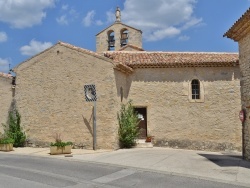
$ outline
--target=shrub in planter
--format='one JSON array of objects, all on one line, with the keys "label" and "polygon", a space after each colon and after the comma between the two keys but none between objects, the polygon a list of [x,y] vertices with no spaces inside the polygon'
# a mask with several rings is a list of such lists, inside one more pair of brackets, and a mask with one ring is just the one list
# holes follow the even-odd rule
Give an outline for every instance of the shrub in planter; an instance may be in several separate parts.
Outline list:
[{"label": "shrub in planter", "polygon": [[60,139],[60,135],[58,133],[56,136],[56,140],[53,144],[53,141],[50,145],[50,153],[51,155],[60,154],[70,154],[71,152],[72,147],[73,143],[71,142],[64,142]]},{"label": "shrub in planter", "polygon": [[15,141],[11,138],[6,137],[4,138],[0,138],[0,144],[13,144],[14,142]]},{"label": "shrub in planter", "polygon": [[51,143],[50,146],[63,147],[68,146],[68,145],[72,146],[74,144],[71,142],[61,142],[63,141],[59,142]]},{"label": "shrub in planter", "polygon": [[13,151],[13,146],[14,140],[12,138],[4,137],[5,138],[0,138],[0,151]]}]

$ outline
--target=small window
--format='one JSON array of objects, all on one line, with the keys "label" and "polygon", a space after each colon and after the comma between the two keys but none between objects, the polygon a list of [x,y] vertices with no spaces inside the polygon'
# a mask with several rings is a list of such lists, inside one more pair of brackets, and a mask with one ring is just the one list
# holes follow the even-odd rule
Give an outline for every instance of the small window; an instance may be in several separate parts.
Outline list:
[{"label": "small window", "polygon": [[192,99],[200,99],[200,84],[199,80],[195,79],[196,80],[192,80],[191,85],[192,89],[191,87],[192,91]]}]

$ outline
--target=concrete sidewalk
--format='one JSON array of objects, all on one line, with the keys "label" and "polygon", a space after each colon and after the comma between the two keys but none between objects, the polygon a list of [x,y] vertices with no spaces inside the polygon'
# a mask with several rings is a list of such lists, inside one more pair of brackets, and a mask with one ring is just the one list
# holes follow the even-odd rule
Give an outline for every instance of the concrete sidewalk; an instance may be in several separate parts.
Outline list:
[{"label": "concrete sidewalk", "polygon": [[155,148],[144,148],[122,149],[116,151],[104,150],[96,150],[72,149],[72,157],[66,157],[63,155],[49,155],[49,148],[31,148],[14,148],[15,151],[8,153],[15,154],[21,154],[57,158],[69,160],[91,162],[96,163],[109,164],[135,168],[137,169],[153,171],[170,174],[215,181],[250,187],[250,162],[242,160],[241,153],[235,152],[213,152],[199,151],[176,149],[153,147]]}]

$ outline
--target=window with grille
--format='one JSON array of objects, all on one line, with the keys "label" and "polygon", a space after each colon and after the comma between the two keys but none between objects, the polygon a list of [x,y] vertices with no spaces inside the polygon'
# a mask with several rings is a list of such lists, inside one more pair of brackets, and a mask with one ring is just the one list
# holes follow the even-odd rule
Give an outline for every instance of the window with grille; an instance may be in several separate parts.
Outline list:
[{"label": "window with grille", "polygon": [[192,99],[200,99],[200,84],[199,80],[195,79],[196,80],[192,80],[191,84],[192,90]]}]

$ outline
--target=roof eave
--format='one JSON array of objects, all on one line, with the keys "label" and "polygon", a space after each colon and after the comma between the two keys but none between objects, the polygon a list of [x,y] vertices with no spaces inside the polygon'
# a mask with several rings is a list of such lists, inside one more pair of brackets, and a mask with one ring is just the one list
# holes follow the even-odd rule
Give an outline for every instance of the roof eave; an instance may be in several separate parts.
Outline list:
[{"label": "roof eave", "polygon": [[250,21],[249,23],[250,15],[250,7],[233,25],[223,36],[231,39],[237,42],[243,38],[246,34],[250,32]]},{"label": "roof eave", "polygon": [[239,66],[239,61],[237,60],[238,61],[228,62],[214,62],[200,63],[168,63],[150,64],[128,64],[128,66],[134,69],[143,68],[180,68],[197,67],[234,67]]},{"label": "roof eave", "polygon": [[130,67],[121,63],[119,63],[115,65],[114,68],[115,69],[122,72],[126,74],[131,74],[133,72],[133,68]]}]

